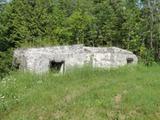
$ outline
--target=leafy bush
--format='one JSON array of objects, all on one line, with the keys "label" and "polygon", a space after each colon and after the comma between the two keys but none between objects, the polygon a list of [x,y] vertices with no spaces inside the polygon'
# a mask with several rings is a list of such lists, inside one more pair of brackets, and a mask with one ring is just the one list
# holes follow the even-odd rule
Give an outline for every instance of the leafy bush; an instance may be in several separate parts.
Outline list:
[{"label": "leafy bush", "polygon": [[5,52],[0,52],[0,78],[4,77],[5,75],[9,73],[12,69],[12,52],[11,51],[7,51]]},{"label": "leafy bush", "polygon": [[154,56],[154,51],[152,50],[150,50],[146,48],[143,46],[142,46],[140,50],[141,61],[147,66],[151,66],[155,61]]}]

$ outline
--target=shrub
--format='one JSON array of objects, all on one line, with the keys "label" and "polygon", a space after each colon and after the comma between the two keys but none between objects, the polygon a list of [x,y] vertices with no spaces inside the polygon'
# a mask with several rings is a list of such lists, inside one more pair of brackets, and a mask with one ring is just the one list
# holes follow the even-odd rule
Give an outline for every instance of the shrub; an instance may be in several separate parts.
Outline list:
[{"label": "shrub", "polygon": [[5,75],[9,73],[12,69],[12,51],[10,50],[11,51],[1,52],[0,53],[0,78],[4,77]]}]

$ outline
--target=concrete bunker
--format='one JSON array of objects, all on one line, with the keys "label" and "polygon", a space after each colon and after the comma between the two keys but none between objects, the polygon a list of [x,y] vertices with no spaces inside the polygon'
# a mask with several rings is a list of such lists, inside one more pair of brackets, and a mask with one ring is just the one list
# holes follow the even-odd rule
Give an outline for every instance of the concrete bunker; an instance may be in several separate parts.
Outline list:
[{"label": "concrete bunker", "polygon": [[13,55],[14,60],[13,63],[17,63],[18,60],[19,65],[16,67],[23,70],[32,71],[38,73],[42,73],[50,71],[58,73],[62,73],[70,69],[75,66],[82,66],[86,64],[92,64],[90,65],[94,67],[105,68],[109,68],[127,65],[128,64],[135,64],[139,61],[138,60],[137,56],[131,52],[120,48],[114,47],[88,47],[81,45],[73,45],[69,46],[57,46],[51,47],[37,48],[17,49],[14,52],[14,57]]}]

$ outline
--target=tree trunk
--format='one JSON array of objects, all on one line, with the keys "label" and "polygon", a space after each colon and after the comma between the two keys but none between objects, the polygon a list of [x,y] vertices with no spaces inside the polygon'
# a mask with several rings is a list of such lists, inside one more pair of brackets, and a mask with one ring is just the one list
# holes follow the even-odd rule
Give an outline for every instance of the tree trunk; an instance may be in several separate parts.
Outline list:
[{"label": "tree trunk", "polygon": [[155,6],[151,6],[154,4],[151,5],[151,0],[148,0],[148,5],[150,13],[150,22],[149,20],[150,24],[150,48],[153,49],[153,24],[154,20],[153,11],[153,7]]}]

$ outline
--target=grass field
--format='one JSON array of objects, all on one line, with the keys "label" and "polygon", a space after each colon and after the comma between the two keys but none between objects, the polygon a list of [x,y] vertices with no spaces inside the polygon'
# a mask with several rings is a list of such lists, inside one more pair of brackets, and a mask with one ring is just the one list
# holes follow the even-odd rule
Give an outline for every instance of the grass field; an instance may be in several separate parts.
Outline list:
[{"label": "grass field", "polygon": [[108,70],[96,69],[92,69],[88,67],[82,69],[78,69],[68,72],[64,75],[57,75],[50,73],[43,75],[37,75],[28,73],[18,72],[11,73],[11,75],[7,77],[0,81],[0,120],[160,120],[160,66],[156,65],[150,67],[146,67],[142,65],[135,66],[128,66],[117,69]]}]

